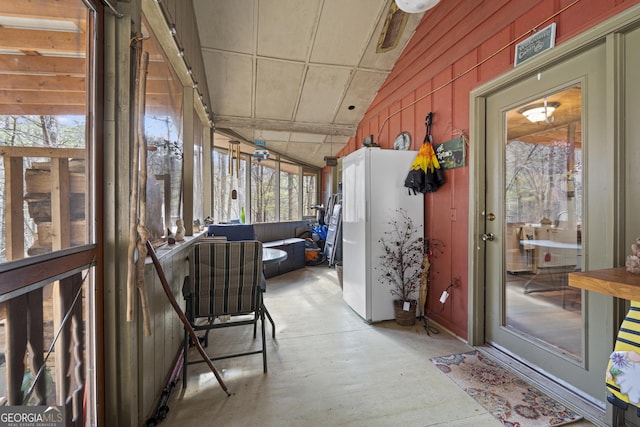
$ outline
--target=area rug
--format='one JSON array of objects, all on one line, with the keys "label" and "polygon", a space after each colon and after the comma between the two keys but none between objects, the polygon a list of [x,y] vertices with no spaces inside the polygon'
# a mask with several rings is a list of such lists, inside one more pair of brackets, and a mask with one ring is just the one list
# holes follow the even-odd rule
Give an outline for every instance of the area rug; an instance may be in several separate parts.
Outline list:
[{"label": "area rug", "polygon": [[583,417],[543,393],[535,387],[511,373],[477,351],[440,357],[430,359],[442,372],[446,374],[469,395],[506,426],[516,427],[559,426],[580,420]]}]

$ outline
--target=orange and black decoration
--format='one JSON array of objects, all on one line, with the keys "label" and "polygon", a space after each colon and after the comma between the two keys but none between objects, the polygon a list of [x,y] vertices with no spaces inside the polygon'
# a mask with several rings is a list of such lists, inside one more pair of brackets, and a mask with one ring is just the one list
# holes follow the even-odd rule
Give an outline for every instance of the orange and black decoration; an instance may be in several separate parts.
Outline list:
[{"label": "orange and black decoration", "polygon": [[434,192],[445,183],[444,175],[439,163],[432,145],[433,139],[431,133],[431,127],[433,115],[431,111],[426,117],[426,134],[422,145],[413,163],[405,181],[405,185],[409,190],[409,194],[413,189],[413,194]]}]

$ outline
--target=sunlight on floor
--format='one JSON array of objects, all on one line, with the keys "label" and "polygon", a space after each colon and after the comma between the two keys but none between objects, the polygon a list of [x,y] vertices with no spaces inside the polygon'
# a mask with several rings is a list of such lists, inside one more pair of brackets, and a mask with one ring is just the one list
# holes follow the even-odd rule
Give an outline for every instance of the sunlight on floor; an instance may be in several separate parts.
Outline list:
[{"label": "sunlight on floor", "polygon": [[[420,320],[413,326],[399,326],[393,321],[368,325],[344,303],[335,270],[322,265],[299,270],[269,279],[264,301],[276,324],[276,338],[272,340],[267,323],[268,373],[263,375],[260,355],[215,361],[232,396],[226,396],[205,364],[190,365],[188,388],[182,392],[180,381],[170,403],[171,409],[162,426],[201,426],[204,422],[222,426],[397,426],[501,426],[498,421],[434,366],[429,358],[470,351],[471,347],[461,340],[445,332],[427,335]],[[214,346],[225,347],[252,340],[252,330],[236,333],[220,329],[221,335],[210,336],[210,352]],[[575,426],[592,425],[587,422],[579,422]]]}]

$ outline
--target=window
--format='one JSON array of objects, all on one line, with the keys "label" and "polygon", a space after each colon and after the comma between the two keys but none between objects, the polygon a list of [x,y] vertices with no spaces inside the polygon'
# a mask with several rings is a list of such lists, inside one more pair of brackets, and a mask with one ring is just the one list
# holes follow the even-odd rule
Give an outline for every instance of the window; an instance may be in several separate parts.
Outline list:
[{"label": "window", "polygon": [[[213,222],[241,222],[241,210],[245,210],[245,221],[253,223],[300,220],[305,216],[315,217],[316,211],[309,208],[317,203],[318,170],[300,164],[270,151],[268,158],[264,159],[264,149],[242,141],[237,145],[230,143],[230,138],[215,132],[212,160],[213,188]],[[234,152],[229,158],[229,150],[234,151],[237,147],[240,152],[239,162]]]},{"label": "window", "polygon": [[[506,271],[505,314],[506,325],[512,330],[562,352],[563,357],[569,356],[579,360],[583,357],[583,342],[581,328],[583,305],[581,292],[566,288],[568,273],[581,270],[582,264],[582,204],[583,199],[582,170],[582,86],[578,84],[507,111],[507,141],[504,147],[505,197],[505,222],[504,232],[507,249],[505,256]],[[545,322],[530,322],[532,312],[545,318]],[[532,111],[540,111],[538,116],[527,115]],[[560,328],[564,333],[558,335]]]},{"label": "window", "polygon": [[316,210],[311,208],[313,206],[318,204],[317,198],[318,196],[317,179],[318,175],[315,173],[305,171],[303,177],[303,217],[315,217],[316,213]]},{"label": "window", "polygon": [[295,220],[301,219],[300,200],[300,166],[287,162],[280,161],[280,221]]},{"label": "window", "polygon": [[276,169],[276,162],[272,160],[262,160],[261,162],[253,161],[251,164],[251,217],[253,222],[274,222],[278,220],[276,216],[276,187],[278,184],[278,177]]},{"label": "window", "polygon": [[[219,149],[214,149],[212,154],[213,158],[214,211],[213,220],[219,223],[240,220],[242,208],[246,206],[247,197],[246,172],[247,162],[245,158],[241,157],[238,170],[236,167],[236,162],[233,162],[233,170],[229,166],[229,156],[226,151]],[[245,209],[245,215],[247,215],[246,208]]]},{"label": "window", "polygon": [[[6,69],[0,69],[5,87],[10,88],[3,97],[6,101],[0,103],[0,145],[3,149],[0,165],[0,263],[89,243],[91,239],[86,220],[88,187],[87,170],[87,137],[89,130],[86,120],[87,83],[85,82],[87,62],[85,46],[86,9],[79,0],[70,5],[69,18],[49,19],[31,19],[20,11],[21,7],[16,4],[13,17],[0,17],[0,27],[12,27],[14,36],[9,40],[0,41],[0,49]],[[36,41],[36,34],[42,34],[42,39],[49,38],[51,45]]]},{"label": "window", "polygon": [[204,167],[203,163],[204,159],[204,152],[203,143],[206,131],[196,112],[194,112],[194,119],[193,123],[194,127],[194,157],[193,180],[194,178],[193,189],[194,196],[193,205],[193,215],[194,221],[199,220],[201,224],[205,216],[204,201],[204,197],[196,195],[203,195],[205,190],[204,179]]},{"label": "window", "polygon": [[147,225],[151,241],[157,240],[165,236],[168,228],[175,232],[175,222],[182,217],[183,115],[183,87],[149,26],[144,24],[143,31],[144,36],[143,49],[150,54],[146,88],[144,130],[147,143],[147,178],[146,209]]},{"label": "window", "polygon": [[0,329],[0,351],[7,356],[0,377],[0,398],[10,405],[53,405],[66,401],[78,412],[65,414],[68,421],[77,416],[74,422],[92,424],[95,417],[95,298],[92,265],[96,257],[94,229],[96,207],[94,203],[94,159],[89,154],[101,151],[97,126],[102,120],[99,114],[96,72],[101,45],[96,39],[102,33],[100,17],[101,5],[89,10],[90,1],[66,0],[35,8],[28,2],[6,2],[0,14],[0,24],[6,35],[0,41],[0,76],[3,86],[3,95],[0,101],[0,237],[0,300],[4,308],[1,315],[4,327]]}]

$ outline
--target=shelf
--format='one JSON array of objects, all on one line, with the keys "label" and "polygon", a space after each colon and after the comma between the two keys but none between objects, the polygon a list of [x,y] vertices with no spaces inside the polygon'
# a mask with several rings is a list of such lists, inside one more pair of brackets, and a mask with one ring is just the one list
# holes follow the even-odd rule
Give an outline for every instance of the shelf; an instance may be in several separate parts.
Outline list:
[{"label": "shelf", "polygon": [[625,268],[614,268],[570,273],[568,281],[569,286],[596,292],[628,300],[640,301],[640,274],[628,273]]}]

